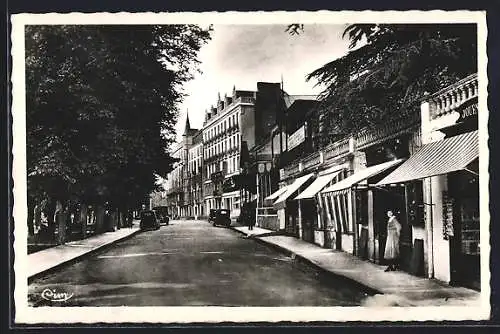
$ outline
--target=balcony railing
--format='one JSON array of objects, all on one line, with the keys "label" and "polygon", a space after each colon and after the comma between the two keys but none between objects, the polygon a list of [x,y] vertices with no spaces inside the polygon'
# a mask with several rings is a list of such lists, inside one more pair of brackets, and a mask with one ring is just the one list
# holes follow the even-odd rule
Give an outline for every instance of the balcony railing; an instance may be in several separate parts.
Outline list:
[{"label": "balcony railing", "polygon": [[284,168],[285,177],[289,177],[298,174],[300,170],[299,169],[299,165],[298,163],[294,163],[289,165],[288,165],[284,167]]},{"label": "balcony railing", "polygon": [[458,82],[443,89],[430,96],[428,100],[432,106],[431,119],[435,119],[442,116],[449,114],[462,105],[478,96],[478,81],[477,74],[473,74],[463,79]]},{"label": "balcony railing", "polygon": [[376,128],[372,128],[363,130],[358,133],[356,137],[356,143],[357,149],[362,149],[370,146],[379,144],[386,140],[392,139],[397,137],[405,133],[411,132],[415,126],[419,124],[420,119],[420,115],[418,112],[414,112],[414,113],[410,115],[388,123],[383,126]]},{"label": "balcony railing", "polygon": [[345,138],[328,145],[324,150],[324,160],[326,160],[338,157],[345,155],[350,152],[349,151],[349,138]]},{"label": "balcony railing", "polygon": [[303,167],[304,169],[308,169],[316,167],[320,165],[321,163],[321,155],[319,151],[317,151],[304,158],[302,164],[303,162]]},{"label": "balcony railing", "polygon": [[241,96],[234,100],[233,103],[229,106],[240,103],[253,104],[255,103],[255,99],[252,97],[247,97]]}]

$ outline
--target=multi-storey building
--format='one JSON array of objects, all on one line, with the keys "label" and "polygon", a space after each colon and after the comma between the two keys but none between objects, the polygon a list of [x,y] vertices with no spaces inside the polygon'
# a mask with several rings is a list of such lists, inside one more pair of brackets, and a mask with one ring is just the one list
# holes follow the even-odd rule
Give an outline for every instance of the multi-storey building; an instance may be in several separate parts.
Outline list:
[{"label": "multi-storey building", "polygon": [[[255,96],[253,91],[245,91],[233,89],[233,93],[231,97],[226,96],[222,100],[219,95],[217,107],[212,107],[206,112],[203,127],[203,156],[204,162],[203,169],[205,207],[208,211],[215,208],[229,208],[233,217],[239,216],[239,193],[236,187],[236,177],[239,173],[239,160],[242,137],[246,132],[241,126],[241,120],[243,116],[254,112]],[[255,138],[245,138],[250,141]]]},{"label": "multi-storey building", "polygon": [[182,143],[176,143],[172,148],[171,154],[174,159],[180,159],[175,163],[174,168],[169,174],[166,181],[167,205],[169,208],[169,214],[173,217],[180,216],[180,206],[183,205],[183,195],[182,190],[183,186],[182,171],[183,166],[182,161]]},{"label": "multi-storey building", "polygon": [[188,216],[196,218],[206,216],[206,213],[204,209],[203,186],[202,172],[203,170],[203,148],[202,131],[198,131],[193,135],[192,145],[189,149],[188,154],[188,168],[189,200]]},{"label": "multi-storey building", "polygon": [[178,160],[174,166],[174,168],[167,178],[166,186],[167,192],[169,211],[172,216],[187,217],[192,214],[192,202],[190,199],[192,180],[189,170],[189,151],[193,144],[193,139],[198,131],[197,129],[191,129],[188,115],[186,120],[185,129],[183,135],[183,139],[172,148],[172,156]]}]

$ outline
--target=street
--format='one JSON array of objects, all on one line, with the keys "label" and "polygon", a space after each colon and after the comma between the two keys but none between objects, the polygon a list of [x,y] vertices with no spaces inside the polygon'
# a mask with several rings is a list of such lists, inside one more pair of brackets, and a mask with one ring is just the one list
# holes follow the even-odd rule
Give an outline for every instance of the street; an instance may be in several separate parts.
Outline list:
[{"label": "street", "polygon": [[367,295],[357,287],[342,280],[316,274],[312,269],[251,239],[247,239],[231,229],[210,226],[206,221],[178,220],[155,231],[146,231],[75,263],[37,280],[29,285],[29,303],[34,306],[219,306],[359,306]]}]

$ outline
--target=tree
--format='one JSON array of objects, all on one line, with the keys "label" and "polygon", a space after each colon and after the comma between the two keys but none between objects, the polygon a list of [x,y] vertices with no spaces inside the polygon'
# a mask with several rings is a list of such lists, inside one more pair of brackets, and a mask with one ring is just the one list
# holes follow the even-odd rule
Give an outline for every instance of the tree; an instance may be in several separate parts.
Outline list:
[{"label": "tree", "polygon": [[177,106],[183,97],[182,84],[191,79],[198,66],[197,54],[201,47],[210,37],[208,31],[194,25],[142,26],[26,26],[26,95],[28,194],[33,203],[47,197],[60,201],[74,200],[86,203],[103,203],[107,201],[118,207],[134,205],[155,188],[155,175],[167,175],[175,159],[168,154],[168,148],[174,139]]},{"label": "tree", "polygon": [[[307,80],[314,79],[328,88],[320,95],[321,104],[319,115],[323,124],[323,131],[334,129],[336,133],[353,134],[363,128],[377,126],[402,117],[406,117],[418,111],[419,101],[424,94],[434,92],[468,75],[477,71],[477,41],[476,26],[471,24],[421,24],[397,25],[375,24],[354,24],[346,27],[343,36],[350,39],[350,51],[344,56],[334,60],[317,69],[308,75]],[[295,24],[288,27],[290,33],[298,30]],[[323,137],[332,140],[330,134],[325,133]]]}]

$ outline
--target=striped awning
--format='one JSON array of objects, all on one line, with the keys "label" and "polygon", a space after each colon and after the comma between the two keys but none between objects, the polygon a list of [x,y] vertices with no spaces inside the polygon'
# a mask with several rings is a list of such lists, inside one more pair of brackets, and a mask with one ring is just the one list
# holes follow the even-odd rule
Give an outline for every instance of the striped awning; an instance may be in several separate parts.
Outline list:
[{"label": "striped awning", "polygon": [[314,180],[312,184],[302,192],[296,197],[295,198],[296,200],[301,199],[309,199],[314,198],[314,196],[336,177],[342,170],[338,170],[338,171],[328,174],[320,176]]},{"label": "striped awning", "polygon": [[427,144],[423,146],[403,164],[376,185],[382,185],[398,183],[444,174],[464,169],[479,156],[478,130],[448,138],[443,140]]},{"label": "striped awning", "polygon": [[287,190],[287,186],[283,186],[285,187],[280,188],[276,191],[270,195],[266,197],[265,196],[265,200],[275,200],[277,198]]},{"label": "striped awning", "polygon": [[344,193],[350,189],[353,186],[386,170],[399,164],[403,162],[402,158],[397,160],[394,160],[380,164],[368,167],[356,173],[325,189],[320,193],[329,193],[331,194]]},{"label": "striped awning", "polygon": [[273,205],[273,207],[278,208],[282,208],[287,199],[294,193],[305,183],[315,174],[311,173],[304,176],[298,178],[291,184],[287,186],[287,190],[282,194],[279,197]]}]

